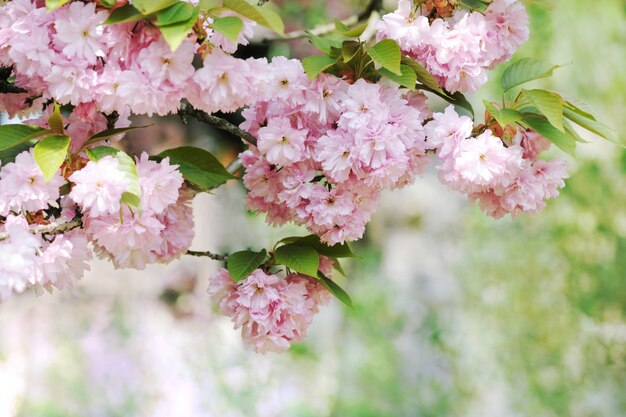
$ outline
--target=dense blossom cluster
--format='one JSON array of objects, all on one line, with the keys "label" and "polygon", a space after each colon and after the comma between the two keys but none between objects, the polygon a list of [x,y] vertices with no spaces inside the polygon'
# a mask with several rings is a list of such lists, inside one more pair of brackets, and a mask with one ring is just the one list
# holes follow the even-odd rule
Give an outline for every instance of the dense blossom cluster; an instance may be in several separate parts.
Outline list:
[{"label": "dense blossom cluster", "polygon": [[330,298],[330,294],[321,284],[309,277],[292,273],[283,278],[257,269],[241,283],[235,284],[226,269],[222,269],[211,277],[209,285],[209,295],[218,304],[222,313],[232,318],[235,328],[241,328],[244,343],[257,352],[264,353],[269,351],[282,352],[289,348],[291,342],[302,341],[306,336],[307,328],[321,305],[326,304]]},{"label": "dense blossom cluster", "polygon": [[[82,169],[70,174],[69,181],[74,185],[68,195],[60,195],[60,187],[67,182],[58,172],[47,182],[33,157],[32,150],[17,155],[16,161],[3,166],[0,172],[0,216],[7,218],[0,231],[7,236],[0,243],[0,299],[5,299],[13,292],[21,292],[34,284],[50,289],[54,287],[62,289],[81,277],[93,253],[88,244],[101,256],[110,258],[117,267],[143,268],[147,263],[168,262],[184,253],[191,244],[193,236],[193,216],[189,204],[192,195],[183,186],[183,177],[166,158],[159,162],[151,161],[145,152],[135,165],[139,176],[141,212],[133,212],[129,207],[120,204],[122,194],[126,192],[130,183],[117,158],[108,155],[97,162],[90,161]],[[84,228],[73,230],[62,235],[51,235],[32,232],[51,223],[67,223],[76,218],[79,212],[83,215]]]},{"label": "dense blossom cluster", "polygon": [[452,189],[468,195],[471,200],[478,201],[485,212],[497,218],[509,213],[516,215],[522,212],[536,212],[545,207],[545,200],[558,196],[558,190],[565,186],[564,180],[567,176],[567,163],[559,158],[549,161],[537,160],[539,154],[548,149],[551,144],[535,132],[518,129],[514,131],[508,142],[497,136],[488,129],[476,137],[472,137],[473,123],[469,117],[458,115],[451,105],[444,113],[435,114],[432,121],[424,125],[429,145],[437,148],[437,155],[441,162],[438,168],[441,181]]},{"label": "dense blossom cluster", "polygon": [[[161,35],[158,28],[147,22],[135,22],[110,25],[102,25],[109,15],[108,11],[97,11],[95,3],[73,2],[50,13],[41,2],[30,0],[13,0],[0,9],[0,66],[13,67],[16,86],[26,89],[27,93],[4,98],[0,102],[0,109],[13,114],[26,111],[38,112],[49,99],[54,98],[58,103],[76,105],[93,104],[95,110],[107,114],[117,112],[123,121],[129,114],[165,115],[177,111],[183,98],[194,97],[199,106],[209,111],[224,110],[230,102],[219,94],[213,95],[220,87],[221,78],[227,70],[232,77],[243,76],[246,80],[264,71],[244,71],[243,66],[232,72],[234,58],[222,53],[220,47],[231,53],[238,45],[206,26],[204,35],[214,46],[215,54],[207,58],[206,67],[196,70],[193,64],[194,57],[199,48],[194,36],[190,36],[173,52]],[[249,84],[238,84],[239,89],[229,99],[238,106],[230,108],[230,112],[255,100]],[[250,35],[254,23],[244,18],[244,27],[237,42],[248,43],[245,37]],[[203,23],[210,24],[212,19],[208,18]],[[242,60],[237,60],[237,65],[243,65]]]},{"label": "dense blossom cluster", "polygon": [[400,0],[397,11],[384,16],[377,26],[379,38],[389,38],[396,40],[405,53],[422,63],[438,80],[441,86],[452,92],[474,92],[487,81],[487,71],[510,58],[518,47],[528,39],[528,16],[521,2],[513,0],[494,0],[484,13],[461,10],[455,11],[450,18],[429,19],[430,10],[412,0]]},{"label": "dense blossom cluster", "polygon": [[275,225],[290,221],[304,225],[328,243],[332,244],[359,239],[376,206],[381,190],[400,187],[410,182],[426,163],[426,145],[422,122],[429,114],[425,107],[425,97],[418,93],[404,93],[396,87],[389,87],[360,80],[352,84],[331,75],[322,75],[312,82],[307,78],[299,62],[278,57],[270,65],[273,78],[263,100],[243,112],[246,120],[242,126],[258,137],[258,144],[240,156],[246,168],[244,182],[249,191],[247,202],[250,207],[268,213],[268,220]]},{"label": "dense blossom cluster", "polygon": [[[0,8],[0,68],[13,92],[0,95],[0,111],[49,131],[43,136],[68,135],[69,151],[63,150],[61,169],[46,179],[32,148],[0,163],[0,301],[29,287],[66,288],[82,276],[94,254],[110,259],[117,268],[143,268],[149,263],[168,262],[187,252],[193,238],[193,215],[190,204],[195,192],[177,165],[166,158],[151,158],[145,153],[134,159],[109,147],[96,155],[92,136],[109,129],[130,126],[130,115],[165,115],[178,112],[183,102],[208,113],[243,111],[242,129],[250,147],[240,154],[248,208],[267,214],[267,221],[275,226],[291,222],[305,227],[330,246],[361,238],[383,192],[408,185],[434,160],[442,183],[466,195],[492,217],[539,211],[548,199],[556,197],[568,174],[566,161],[538,159],[551,144],[535,131],[522,129],[522,124],[502,127],[488,115],[486,124],[477,125],[451,107],[433,115],[426,94],[401,88],[369,63],[375,76],[331,70],[310,80],[300,61],[283,57],[239,59],[232,55],[240,44],[247,44],[255,23],[242,17],[242,31],[229,38],[215,29],[216,18],[236,15],[223,8],[199,17],[179,47],[172,50],[158,26],[147,18],[127,23],[103,24],[111,14],[97,2],[72,1],[49,12],[41,0],[12,0]],[[460,9],[457,2],[400,0],[397,11],[384,16],[377,26],[377,39],[395,39],[404,54],[421,62],[447,92],[473,92],[487,80],[487,71],[510,58],[528,36],[527,15],[519,0],[493,0],[483,12]],[[313,316],[329,297],[328,283],[287,268],[283,274],[271,258],[237,284],[225,268],[211,277],[209,294],[242,332],[245,343],[258,352],[283,351],[294,341],[302,341]],[[329,277],[335,261],[320,255],[320,272]],[[121,138],[120,129],[104,138],[110,142]],[[119,0],[114,7],[128,5],[129,1]]]}]

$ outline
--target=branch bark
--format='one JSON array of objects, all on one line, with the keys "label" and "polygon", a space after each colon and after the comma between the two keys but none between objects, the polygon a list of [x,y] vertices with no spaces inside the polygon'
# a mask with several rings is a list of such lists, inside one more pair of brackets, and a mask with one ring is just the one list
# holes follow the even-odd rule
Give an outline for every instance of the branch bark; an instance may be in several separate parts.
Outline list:
[{"label": "branch bark", "polygon": [[211,252],[207,251],[194,251],[190,250],[185,253],[190,256],[201,257],[207,257],[214,260],[220,261],[224,261],[228,260],[226,255],[215,254]]},{"label": "branch bark", "polygon": [[257,140],[252,134],[221,118],[197,109],[187,103],[183,103],[179,111],[179,115],[185,120],[185,117],[189,116],[194,118],[199,121],[206,123],[214,127],[232,134],[238,137],[252,145],[256,146]]},{"label": "branch bark", "polygon": [[[34,227],[30,227],[29,230],[32,234],[42,234],[51,235],[62,234],[73,230],[82,227],[83,223],[81,217],[72,220],[68,222],[62,223],[53,223],[46,225],[39,225]],[[7,240],[9,237],[8,233],[0,233],[0,241]]]}]

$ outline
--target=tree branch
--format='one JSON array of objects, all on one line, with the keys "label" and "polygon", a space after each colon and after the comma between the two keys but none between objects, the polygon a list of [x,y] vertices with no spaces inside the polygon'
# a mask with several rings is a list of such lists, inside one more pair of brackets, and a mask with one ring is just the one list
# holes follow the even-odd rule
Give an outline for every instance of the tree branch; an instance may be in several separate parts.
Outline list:
[{"label": "tree branch", "polygon": [[[83,226],[82,219],[78,217],[66,223],[51,223],[47,225],[39,225],[34,227],[30,227],[29,230],[32,234],[40,234],[53,235],[65,233],[81,227]],[[0,233],[0,241],[7,240],[9,237],[9,233]]]},{"label": "tree branch", "polygon": [[222,118],[212,115],[200,110],[196,109],[188,103],[183,102],[179,111],[179,115],[183,118],[184,122],[186,116],[190,116],[200,121],[232,134],[251,144],[256,146],[257,140],[253,135]]},{"label": "tree branch", "polygon": [[226,255],[213,254],[212,252],[206,251],[203,252],[199,251],[194,251],[190,250],[186,252],[186,255],[198,257],[207,257],[214,260],[220,261],[224,261],[228,260]]},{"label": "tree branch", "polygon": [[5,80],[0,80],[0,93],[5,94],[16,94],[25,93],[28,91],[16,85]]}]

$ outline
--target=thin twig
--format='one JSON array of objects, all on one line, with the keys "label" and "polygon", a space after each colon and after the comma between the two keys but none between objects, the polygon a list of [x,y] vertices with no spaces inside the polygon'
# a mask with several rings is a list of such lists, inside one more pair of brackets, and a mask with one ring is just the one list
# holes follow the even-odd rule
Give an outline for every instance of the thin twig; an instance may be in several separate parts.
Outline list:
[{"label": "thin twig", "polygon": [[[47,225],[38,225],[38,226],[29,228],[29,231],[33,234],[38,234],[53,235],[65,233],[81,227],[83,226],[82,219],[78,217],[68,222],[62,223],[51,223]],[[9,233],[0,233],[0,241],[7,240],[9,237]]]},{"label": "thin twig", "polygon": [[190,256],[201,257],[207,257],[214,260],[221,261],[226,261],[228,256],[224,255],[214,254],[214,253],[207,251],[195,251],[189,250],[185,253]]},{"label": "thin twig", "polygon": [[232,134],[251,144],[256,146],[257,140],[253,135],[231,123],[224,119],[194,108],[193,106],[183,103],[179,112],[180,117],[190,116],[200,121]]}]

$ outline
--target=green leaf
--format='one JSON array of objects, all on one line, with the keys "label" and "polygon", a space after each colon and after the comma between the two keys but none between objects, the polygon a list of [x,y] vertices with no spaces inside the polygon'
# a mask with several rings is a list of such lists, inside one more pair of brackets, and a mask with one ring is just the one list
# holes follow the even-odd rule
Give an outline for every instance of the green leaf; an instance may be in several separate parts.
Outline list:
[{"label": "green leaf", "polygon": [[435,92],[442,94],[444,94],[444,92],[439,85],[436,79],[423,65],[409,57],[403,56],[401,60],[401,64],[408,66],[415,71],[416,75],[418,81]]},{"label": "green leaf", "polygon": [[381,66],[395,74],[401,76],[402,74],[400,65],[401,63],[401,51],[399,46],[394,40],[388,39],[384,39],[368,49],[368,53],[371,58]]},{"label": "green leaf", "polygon": [[504,128],[509,125],[512,125],[522,120],[523,117],[521,113],[516,110],[507,108],[501,109],[497,108],[494,103],[484,100],[483,102],[485,107],[497,122],[500,126]]},{"label": "green leaf", "polygon": [[161,152],[158,156],[162,158],[169,157],[170,163],[179,165],[179,170],[185,179],[198,187],[203,191],[208,191],[217,187],[234,178],[212,154],[205,150],[198,148],[186,146]]},{"label": "green leaf", "polygon": [[319,266],[319,255],[315,250],[310,247],[302,246],[294,244],[287,244],[276,249],[274,258],[277,264],[283,265],[290,269],[299,273],[308,275],[313,277],[317,277]]},{"label": "green leaf", "polygon": [[114,6],[116,2],[116,0],[100,0],[99,2],[102,6],[106,8],[110,8]]},{"label": "green leaf", "polygon": [[[313,249],[321,255],[332,258],[342,258],[357,257],[346,243],[342,244],[337,244],[330,246],[322,242],[317,235],[309,235],[304,237],[288,238],[290,243],[296,244],[296,245],[309,247]],[[283,241],[289,241],[284,239]]]},{"label": "green leaf", "polygon": [[342,43],[341,49],[343,61],[345,63],[349,63],[359,52],[362,48],[362,43],[355,41],[349,41],[347,40]]},{"label": "green leaf", "polygon": [[38,142],[34,148],[34,157],[47,182],[54,176],[65,161],[67,157],[67,153],[71,139],[67,136],[50,136]]},{"label": "green leaf", "polygon": [[23,152],[31,149],[37,142],[33,140],[29,140],[29,141],[21,143],[6,150],[0,151],[0,164],[4,165],[15,161],[16,156]]},{"label": "green leaf", "polygon": [[196,22],[199,13],[197,9],[194,9],[193,15],[187,20],[169,25],[159,27],[160,28],[161,33],[173,52],[176,50],[188,36],[190,31]]},{"label": "green leaf", "polygon": [[544,115],[552,125],[562,132],[564,132],[563,121],[563,99],[557,94],[544,90],[534,89],[532,90],[523,90],[523,95],[528,98],[533,105],[538,109],[540,113]]},{"label": "green leaf", "polygon": [[262,7],[254,6],[246,1],[244,0],[224,0],[223,6],[279,34],[284,34],[284,25],[279,16],[268,7]]},{"label": "green leaf", "polygon": [[594,114],[593,108],[587,103],[579,99],[568,97],[562,96],[565,100],[565,107],[566,107],[582,116],[595,121],[597,120]]},{"label": "green leaf", "polygon": [[487,2],[479,0],[461,0],[461,6],[470,10],[475,10],[483,12],[488,8],[489,2]]},{"label": "green leaf", "polygon": [[412,90],[416,88],[417,77],[415,73],[412,68],[406,65],[401,65],[401,75],[397,75],[388,70],[384,68],[380,68],[378,71],[384,76],[397,83],[403,86]]},{"label": "green leaf", "polygon": [[612,129],[605,125],[595,120],[585,117],[578,113],[566,107],[564,110],[564,114],[568,119],[582,127],[612,142],[621,146],[626,146],[626,140],[617,137]]},{"label": "green leaf", "polygon": [[167,8],[173,5],[179,1],[177,0],[133,0],[132,5],[144,15],[149,15],[153,13],[158,12]]},{"label": "green leaf", "polygon": [[302,65],[308,77],[313,81],[321,73],[325,70],[331,67],[336,63],[336,59],[334,58],[323,55],[318,55],[316,56],[310,56],[302,59]]},{"label": "green leaf", "polygon": [[103,158],[107,156],[115,156],[121,150],[108,146],[101,146],[90,149],[87,149],[86,153],[90,160],[96,162]]},{"label": "green leaf", "polygon": [[575,157],[576,143],[575,138],[566,133],[562,132],[557,129],[544,117],[533,114],[524,114],[524,121],[534,130],[544,137],[549,140],[562,150],[567,153]]},{"label": "green leaf", "polygon": [[334,21],[335,25],[336,31],[342,35],[348,37],[353,37],[357,38],[364,32],[368,25],[367,22],[357,26],[352,29],[342,22],[337,19]]},{"label": "green leaf", "polygon": [[320,283],[332,294],[343,303],[350,308],[354,309],[353,303],[350,297],[345,290],[343,290],[340,286],[320,272],[319,272],[317,277]]},{"label": "green leaf", "polygon": [[52,131],[35,126],[17,124],[1,125],[0,128],[0,152],[29,141],[43,136],[52,134]]},{"label": "green leaf", "polygon": [[474,110],[472,105],[462,93],[457,92],[447,97],[441,97],[449,102],[454,105],[457,111],[464,110],[470,114],[473,119],[474,115]]},{"label": "green leaf", "polygon": [[120,128],[116,128],[103,131],[91,137],[82,147],[83,149],[101,141],[107,140],[118,135],[134,130],[139,129],[150,127],[152,125],[147,125],[145,126],[140,126]]},{"label": "green leaf", "polygon": [[264,248],[262,251],[258,252],[248,250],[244,251],[236,252],[228,256],[227,267],[229,273],[234,281],[238,282],[246,278],[255,270],[265,262],[267,258],[267,253]]},{"label": "green leaf", "polygon": [[157,13],[155,22],[157,26],[164,26],[187,21],[193,17],[195,10],[194,6],[191,3],[179,2],[172,5],[166,9],[162,10]]},{"label": "green leaf", "polygon": [[582,138],[570,123],[568,120],[563,120],[564,128],[565,128],[565,132],[574,138],[577,142],[582,143],[588,143],[590,142]]},{"label": "green leaf", "polygon": [[551,64],[532,58],[523,58],[509,66],[504,72],[501,79],[501,84],[504,90],[507,91],[515,87],[530,81],[538,79],[545,78],[552,76],[554,70],[561,66]]},{"label": "green leaf", "polygon": [[63,5],[67,4],[70,0],[46,0],[45,3],[48,10],[51,11],[63,6]]},{"label": "green leaf", "polygon": [[59,135],[64,135],[64,126],[59,104],[55,102],[53,111],[51,115],[48,120],[48,124],[51,130],[55,133]]},{"label": "green leaf", "polygon": [[123,23],[134,22],[146,19],[147,17],[134,7],[129,4],[122,7],[113,10],[109,16],[104,23],[106,25]]},{"label": "green leaf", "polygon": [[228,39],[236,43],[240,33],[243,28],[243,22],[240,18],[233,16],[225,16],[227,17],[217,18],[213,21],[212,26],[215,30],[221,33]]},{"label": "green leaf", "polygon": [[318,49],[326,55],[330,55],[333,48],[341,49],[343,44],[339,41],[329,39],[320,37],[315,35],[310,32],[307,32],[307,36],[311,43]]},{"label": "green leaf", "polygon": [[124,192],[120,200],[120,203],[139,209],[141,204],[141,191],[139,183],[139,177],[136,168],[135,162],[127,153],[120,151],[115,154],[115,157],[119,162],[119,170],[125,173],[126,177],[130,182],[126,192]]}]

